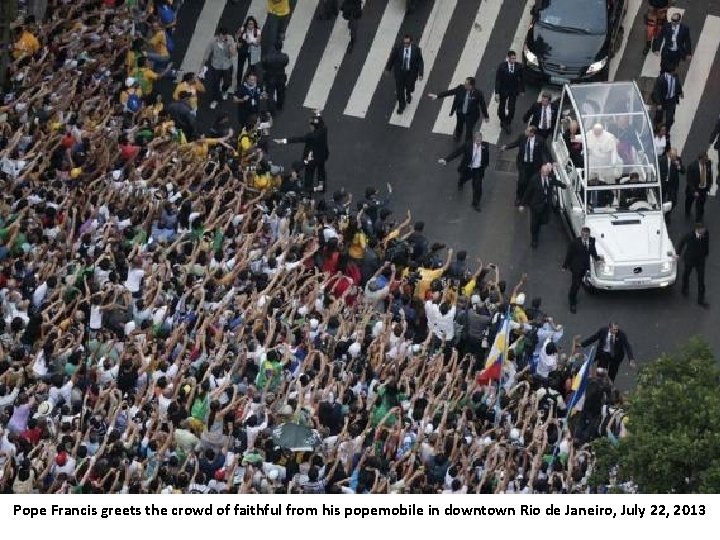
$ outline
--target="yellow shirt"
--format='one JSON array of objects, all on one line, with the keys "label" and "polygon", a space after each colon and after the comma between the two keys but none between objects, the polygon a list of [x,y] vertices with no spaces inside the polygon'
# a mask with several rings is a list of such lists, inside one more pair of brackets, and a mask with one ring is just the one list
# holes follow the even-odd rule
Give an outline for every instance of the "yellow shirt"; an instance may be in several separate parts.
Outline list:
[{"label": "yellow shirt", "polygon": [[166,39],[166,35],[164,30],[160,30],[155,33],[149,41],[150,45],[154,48],[154,52],[162,56],[168,56],[168,52]]},{"label": "yellow shirt", "polygon": [[146,95],[151,94],[153,89],[153,83],[160,77],[157,73],[151,69],[147,67],[137,68],[132,71],[132,76],[137,78],[138,72],[140,73],[147,82],[147,89]]},{"label": "yellow shirt", "polygon": [[434,269],[420,268],[419,270],[420,278],[417,283],[415,293],[416,298],[423,300],[425,299],[425,295],[430,288],[433,281],[441,278],[444,272],[444,268]]},{"label": "yellow shirt", "polygon": [[126,57],[126,67],[128,72],[128,76],[130,76],[135,69],[136,67],[135,63],[136,61],[136,54],[133,50],[129,50]]},{"label": "yellow shirt", "polygon": [[185,82],[180,82],[176,87],[173,93],[173,99],[178,100],[181,92],[187,92],[191,94],[190,101],[190,105],[192,109],[196,110],[198,106],[198,100],[197,96],[198,92],[205,92],[204,85],[200,82],[187,83]]},{"label": "yellow shirt", "polygon": [[285,16],[290,14],[290,4],[289,0],[268,0],[268,13],[278,16]]},{"label": "yellow shirt", "polygon": [[194,142],[193,145],[193,151],[197,156],[201,158],[206,158],[209,154],[209,148],[223,141],[219,138],[205,138]]},{"label": "yellow shirt", "polygon": [[476,280],[477,279],[473,278],[462,288],[462,294],[467,297],[470,297],[473,293],[475,289],[476,285]]},{"label": "yellow shirt", "polygon": [[33,34],[26,30],[25,30],[19,39],[15,44],[13,54],[14,58],[17,59],[27,55],[35,55],[40,49],[40,44],[37,38]]}]

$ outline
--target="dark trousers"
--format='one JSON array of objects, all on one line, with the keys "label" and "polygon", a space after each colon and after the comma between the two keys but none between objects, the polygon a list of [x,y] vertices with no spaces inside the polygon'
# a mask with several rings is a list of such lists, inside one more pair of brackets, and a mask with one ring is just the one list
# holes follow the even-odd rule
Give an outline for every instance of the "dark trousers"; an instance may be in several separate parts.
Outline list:
[{"label": "dark trousers", "polygon": [[338,0],[321,0],[319,8],[319,18],[324,19],[330,19],[336,17],[339,13],[339,9]]},{"label": "dark trousers", "polygon": [[704,211],[707,195],[706,191],[700,190],[696,198],[694,192],[686,192],[685,209],[685,215],[689,216],[691,212],[693,204],[695,204],[696,222],[701,222],[704,216]]},{"label": "dark trousers", "polygon": [[573,271],[571,279],[571,285],[568,294],[569,305],[573,306],[577,305],[577,294],[582,285],[583,279],[585,272],[580,273]]},{"label": "dark trousers", "polygon": [[406,107],[406,102],[410,100],[413,91],[415,87],[415,73],[411,71],[401,71],[400,73],[395,75],[396,91],[396,97],[398,104],[398,108],[402,110]]},{"label": "dark trousers", "polygon": [[469,168],[469,167],[462,170],[458,182],[458,186],[461,187],[469,180],[471,180],[472,190],[472,207],[478,207],[482,196],[482,181],[483,183],[485,168]]},{"label": "dark trousers", "polygon": [[608,370],[608,376],[610,380],[614,382],[618,372],[621,361],[612,356],[611,354],[607,353],[603,350],[598,350],[596,354],[596,358],[597,366],[598,367]]},{"label": "dark trousers", "polygon": [[312,192],[314,188],[315,178],[315,172],[317,172],[318,183],[321,183],[326,190],[327,188],[327,182],[325,165],[325,161],[309,161],[305,167],[305,189],[310,192]]},{"label": "dark trousers", "polygon": [[705,300],[705,260],[699,263],[693,263],[686,261],[684,263],[684,268],[682,278],[682,290],[683,294],[687,294],[689,291],[689,281],[692,270],[695,269],[697,274],[698,288],[698,302],[702,304]]},{"label": "dark trousers", "polygon": [[[514,117],[515,111],[516,100],[517,96],[513,94],[513,95],[501,95],[500,96],[498,108],[498,116],[502,124],[508,123],[512,123]],[[506,104],[507,106],[507,115],[506,112]]]},{"label": "dark trousers", "polygon": [[655,119],[655,123],[658,124],[662,123],[665,125],[668,135],[670,132],[671,128],[674,123],[676,107],[676,102],[663,102],[661,109],[656,111]]},{"label": "dark trousers", "polygon": [[666,71],[671,68],[677,67],[682,59],[683,59],[679,52],[673,52],[666,48],[664,48],[661,54],[661,71]]},{"label": "dark trousers", "polygon": [[547,138],[551,136],[553,129],[554,128],[543,129],[538,128],[537,130],[537,134],[544,139],[549,139]]},{"label": "dark trousers", "polygon": [[350,34],[350,44],[353,45],[357,42],[357,36],[359,19],[355,18],[348,19],[348,27]]},{"label": "dark trousers", "polygon": [[531,239],[533,246],[538,244],[540,230],[542,226],[547,222],[549,209],[547,209],[535,211],[536,210],[531,211]]},{"label": "dark trousers", "polygon": [[464,115],[461,111],[455,111],[456,119],[455,138],[458,139],[462,138],[463,130],[465,130],[465,140],[467,141],[471,140],[473,131],[478,120],[477,116]]},{"label": "dark trousers", "polygon": [[521,201],[523,197],[529,181],[535,172],[535,165],[532,163],[519,162],[518,165],[518,182],[516,190],[516,200]]},{"label": "dark trousers", "polygon": [[220,70],[210,67],[208,71],[209,81],[209,86],[208,90],[211,101],[220,101],[222,98],[222,93],[227,92],[232,84],[232,69]]},{"label": "dark trousers", "polygon": [[282,110],[284,105],[286,90],[286,78],[283,76],[280,77],[268,76],[266,83],[267,92],[269,97],[274,100],[276,110]]}]

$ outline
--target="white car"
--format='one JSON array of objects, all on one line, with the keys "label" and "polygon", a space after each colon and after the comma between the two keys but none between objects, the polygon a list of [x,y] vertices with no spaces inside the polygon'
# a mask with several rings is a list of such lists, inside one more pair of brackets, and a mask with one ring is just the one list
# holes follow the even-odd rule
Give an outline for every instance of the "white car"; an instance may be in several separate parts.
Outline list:
[{"label": "white car", "polygon": [[664,215],[672,206],[672,202],[664,202],[653,143],[652,125],[638,87],[634,82],[618,82],[575,85],[565,85],[560,100],[558,120],[548,144],[554,159],[556,176],[568,187],[555,193],[555,202],[564,222],[574,236],[579,236],[582,227],[589,227],[603,261],[592,264],[588,279],[590,286],[607,290],[667,287],[675,282],[677,275],[675,251],[667,232]]}]

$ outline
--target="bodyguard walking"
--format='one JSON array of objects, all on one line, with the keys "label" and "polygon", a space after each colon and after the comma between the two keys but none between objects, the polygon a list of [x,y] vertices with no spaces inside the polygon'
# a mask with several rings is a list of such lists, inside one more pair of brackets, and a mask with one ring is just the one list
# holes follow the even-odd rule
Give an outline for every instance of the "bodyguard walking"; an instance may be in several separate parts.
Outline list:
[{"label": "bodyguard walking", "polygon": [[594,334],[581,342],[581,347],[586,347],[593,343],[597,343],[596,360],[598,368],[608,369],[609,379],[614,383],[620,365],[627,354],[631,367],[635,367],[634,354],[626,334],[620,328],[619,324],[615,322],[610,322],[609,326],[601,328]]},{"label": "bodyguard walking", "polygon": [[453,97],[453,103],[449,115],[456,115],[456,127],[454,133],[455,140],[459,140],[465,130],[465,140],[470,141],[475,125],[480,117],[481,112],[486,122],[489,120],[488,112],[484,94],[476,88],[476,81],[474,77],[467,77],[464,84],[437,94],[428,94],[429,99],[436,100],[451,96]]},{"label": "bodyguard walking", "polygon": [[438,160],[441,165],[445,165],[459,156],[462,156],[461,162],[458,168],[460,175],[458,181],[458,190],[462,190],[465,183],[471,179],[472,191],[472,206],[476,211],[480,212],[480,202],[482,195],[482,184],[486,168],[489,164],[489,143],[483,142],[481,132],[475,133],[474,142],[468,141],[445,157]]},{"label": "bodyguard walking", "polygon": [[510,50],[507,56],[507,60],[501,63],[496,70],[495,87],[495,98],[498,103],[498,116],[503,127],[506,133],[511,134],[511,126],[514,116],[517,96],[524,92],[524,87],[522,70],[522,66],[516,61],[517,57],[515,51]]},{"label": "bodyguard walking", "polygon": [[680,100],[683,96],[682,84],[676,72],[675,65],[670,65],[665,72],[660,74],[656,79],[654,87],[651,95],[651,99],[656,108],[655,118],[654,120],[656,125],[664,123],[669,136],[674,121],[676,108]]},{"label": "bodyguard walking", "polygon": [[705,263],[709,253],[709,233],[702,223],[697,223],[692,231],[686,234],[679,243],[677,253],[678,258],[682,257],[684,265],[682,280],[682,287],[681,292],[686,297],[689,293],[689,280],[692,270],[696,270],[698,285],[698,304],[706,309],[709,305],[705,299]]},{"label": "bodyguard walking", "polygon": [[405,34],[401,43],[394,47],[388,60],[385,67],[386,71],[392,71],[394,75],[396,87],[396,97],[398,104],[397,114],[403,114],[407,102],[411,103],[412,97],[415,87],[415,81],[422,80],[424,73],[424,63],[421,49],[417,46],[413,44],[412,38],[409,34]]},{"label": "bodyguard walking", "polygon": [[357,40],[358,23],[362,15],[362,4],[361,0],[344,0],[341,7],[343,18],[348,21],[348,27],[350,35],[350,40],[347,49],[347,54],[351,53]]},{"label": "bodyguard walking", "polygon": [[[304,143],[303,155],[303,159],[305,167],[305,190],[310,193],[314,192],[324,192],[327,187],[327,178],[325,164],[329,157],[328,138],[328,131],[322,118],[318,113],[311,118],[310,123],[312,130],[304,135],[296,137],[281,139],[274,139],[274,143],[283,144]],[[316,187],[315,184],[315,171],[317,171],[318,183]]]},{"label": "bodyguard walking", "polygon": [[531,179],[524,194],[523,199],[518,211],[523,212],[525,206],[529,206],[531,213],[531,248],[538,248],[539,236],[541,226],[548,223],[551,211],[552,191],[553,187],[566,188],[565,184],[554,177],[551,164],[546,164],[541,167],[540,172]]},{"label": "bodyguard walking", "polygon": [[581,236],[572,240],[568,247],[564,263],[562,269],[571,271],[571,285],[568,293],[568,297],[571,313],[576,313],[577,307],[577,294],[582,284],[583,279],[590,268],[591,257],[593,261],[602,261],[603,257],[597,254],[595,238],[590,237],[590,227],[583,227],[581,230]]}]

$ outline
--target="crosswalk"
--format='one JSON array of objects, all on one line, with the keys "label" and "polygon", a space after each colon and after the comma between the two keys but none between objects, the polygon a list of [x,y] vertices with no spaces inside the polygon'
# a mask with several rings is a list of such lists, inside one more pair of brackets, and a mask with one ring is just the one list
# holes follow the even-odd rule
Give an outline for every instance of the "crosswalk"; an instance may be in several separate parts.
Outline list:
[{"label": "crosswalk", "polygon": [[[352,54],[363,59],[362,63],[347,61],[346,50],[349,39],[347,23],[341,16],[328,26],[314,21],[320,0],[298,0],[290,18],[284,47],[290,58],[287,73],[291,92],[300,71],[310,84],[299,86],[305,94],[299,100],[306,108],[324,110],[333,103],[338,114],[373,122],[381,121],[396,128],[421,130],[441,135],[451,135],[456,122],[450,115],[451,99],[436,102],[426,99],[426,82],[432,78],[432,92],[461,84],[466,77],[475,75],[488,103],[490,121],[481,125],[485,140],[495,145],[503,137],[492,98],[495,67],[510,48],[521,56],[525,37],[531,21],[531,9],[536,0],[427,0],[421,19],[408,21],[405,11],[405,0],[363,0],[362,37]],[[710,74],[718,70],[718,52],[720,48],[720,17],[702,12],[703,27],[692,29],[693,42],[697,45],[688,66],[685,84],[685,95],[678,108],[673,133],[673,145],[681,152],[688,144]],[[393,46],[411,25],[419,39],[425,62],[425,78],[417,83],[414,99],[400,116],[390,108],[389,99],[378,99],[379,95],[395,90],[391,84],[381,84],[387,59]],[[610,64],[610,78],[655,78],[661,69],[659,56],[650,52],[643,61],[638,52],[642,45],[636,42],[645,12],[644,0],[626,0],[627,12],[621,44]],[[202,12],[192,27],[192,37],[183,58],[181,70],[198,71],[203,54],[228,4],[225,0],[205,0]],[[266,0],[247,0],[233,4],[238,11],[246,10],[264,25]],[[472,18],[472,22],[464,36],[457,34],[457,25]],[[303,54],[304,45],[322,39],[322,47],[309,47],[309,53]],[[524,106],[540,95],[545,89],[537,88]],[[681,6],[669,12],[689,15]],[[375,102],[382,103],[383,110],[375,111]],[[453,67],[451,75],[439,66]],[[337,84],[342,79],[353,84]],[[689,3],[681,2],[690,13]],[[518,116],[524,112],[518,103]],[[436,74],[443,73],[444,82]],[[636,70],[626,67],[637,64]],[[454,51],[447,57],[446,49]]]}]

